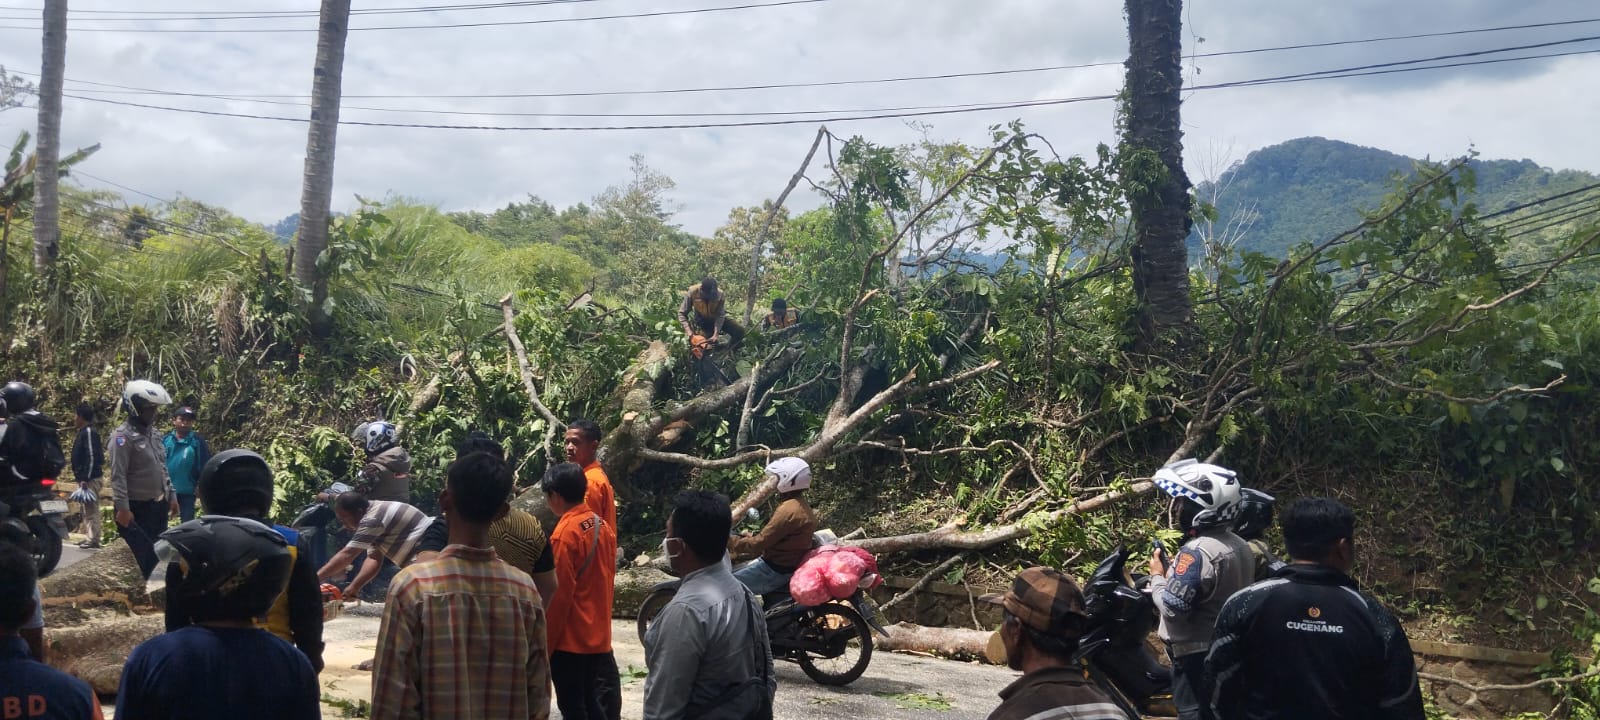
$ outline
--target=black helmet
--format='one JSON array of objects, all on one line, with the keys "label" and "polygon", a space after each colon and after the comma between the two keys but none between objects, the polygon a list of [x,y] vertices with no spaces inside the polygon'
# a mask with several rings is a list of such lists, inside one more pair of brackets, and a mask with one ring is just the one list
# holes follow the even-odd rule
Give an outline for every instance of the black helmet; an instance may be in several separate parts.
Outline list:
[{"label": "black helmet", "polygon": [[1274,498],[1259,490],[1244,488],[1241,493],[1238,514],[1233,523],[1233,532],[1246,539],[1253,539],[1263,534],[1272,525],[1274,514]]},{"label": "black helmet", "polygon": [[[258,454],[246,449],[230,449],[212,457],[203,468],[196,487],[197,496],[207,514],[263,516],[270,512],[274,497],[274,483],[272,471],[265,460]],[[241,507],[251,508],[252,512],[240,512]]]},{"label": "black helmet", "polygon": [[157,552],[166,561],[179,563],[180,572],[173,586],[169,584],[168,593],[180,596],[191,620],[244,620],[265,615],[286,587],[292,569],[292,558],[283,535],[255,520],[221,516],[204,516],[169,529],[161,534]]},{"label": "black helmet", "polygon": [[6,417],[23,413],[34,408],[36,403],[36,394],[32,387],[26,383],[18,381],[13,381],[0,388],[0,417]]}]

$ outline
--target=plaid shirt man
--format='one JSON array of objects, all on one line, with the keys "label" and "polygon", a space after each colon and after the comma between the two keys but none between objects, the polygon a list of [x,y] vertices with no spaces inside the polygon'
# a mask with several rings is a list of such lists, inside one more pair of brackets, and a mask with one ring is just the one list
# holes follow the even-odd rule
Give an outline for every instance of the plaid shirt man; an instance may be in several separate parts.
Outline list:
[{"label": "plaid shirt man", "polygon": [[546,719],[550,716],[549,666],[544,613],[540,596],[529,575],[501,561],[493,550],[450,544],[435,560],[406,567],[392,581],[382,620],[374,665],[372,719],[383,720],[422,718]]}]

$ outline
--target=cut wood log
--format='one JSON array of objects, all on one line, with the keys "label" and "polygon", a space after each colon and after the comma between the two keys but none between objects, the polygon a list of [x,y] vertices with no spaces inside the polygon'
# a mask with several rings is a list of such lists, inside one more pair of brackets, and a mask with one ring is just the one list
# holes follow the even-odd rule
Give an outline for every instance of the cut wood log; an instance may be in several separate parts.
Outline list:
[{"label": "cut wood log", "polygon": [[888,626],[888,637],[874,635],[874,643],[877,648],[894,651],[926,652],[952,658],[986,660],[985,651],[994,632],[968,629],[928,627],[903,622]]},{"label": "cut wood log", "polygon": [[101,606],[111,603],[120,603],[126,608],[161,608],[164,604],[164,592],[151,593],[131,551],[125,542],[111,542],[88,558],[58,571],[40,581],[40,589],[45,606],[85,604]]},{"label": "cut wood log", "polygon": [[100,696],[113,696],[117,694],[123,667],[130,652],[138,645],[165,631],[165,623],[162,614],[123,616],[102,616],[72,627],[48,629],[47,634],[51,663],[56,667],[89,683]]}]

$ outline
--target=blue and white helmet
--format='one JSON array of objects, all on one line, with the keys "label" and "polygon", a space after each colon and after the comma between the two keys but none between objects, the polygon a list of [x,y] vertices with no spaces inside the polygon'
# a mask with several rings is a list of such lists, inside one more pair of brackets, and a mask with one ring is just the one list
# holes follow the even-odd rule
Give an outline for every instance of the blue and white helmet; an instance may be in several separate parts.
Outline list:
[{"label": "blue and white helmet", "polygon": [[352,439],[363,446],[367,453],[371,454],[381,452],[398,444],[398,428],[394,425],[382,420],[376,420],[360,425],[352,434]]},{"label": "blue and white helmet", "polygon": [[1161,468],[1155,475],[1154,480],[1161,489],[1173,497],[1192,501],[1202,508],[1193,521],[1195,527],[1201,528],[1230,524],[1240,512],[1241,486],[1234,471],[1218,466],[1199,462],[1193,459],[1184,459]]}]

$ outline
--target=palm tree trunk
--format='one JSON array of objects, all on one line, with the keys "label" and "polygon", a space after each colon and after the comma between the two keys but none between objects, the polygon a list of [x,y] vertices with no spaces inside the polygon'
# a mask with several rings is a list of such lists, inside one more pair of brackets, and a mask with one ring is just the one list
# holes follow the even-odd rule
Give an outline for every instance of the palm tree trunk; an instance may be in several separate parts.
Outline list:
[{"label": "palm tree trunk", "polygon": [[60,137],[67,26],[67,0],[45,0],[43,12],[42,58],[41,75],[38,91],[38,128],[36,149],[37,165],[35,170],[33,223],[35,271],[42,274],[49,269],[58,253],[60,232],[58,183],[59,179]]},{"label": "palm tree trunk", "polygon": [[8,294],[9,288],[9,238],[13,209],[7,206],[0,222],[0,333],[8,333],[10,325],[11,305]]},{"label": "palm tree trunk", "polygon": [[302,191],[301,212],[294,254],[294,272],[296,280],[311,291],[306,313],[315,335],[325,336],[330,328],[330,319],[324,308],[328,293],[327,278],[318,270],[317,262],[327,248],[337,131],[342,91],[342,70],[351,4],[351,0],[323,0],[313,84],[313,96]]},{"label": "palm tree trunk", "polygon": [[1152,163],[1135,161],[1128,164],[1136,173],[1145,168],[1152,170],[1137,178],[1129,198],[1137,237],[1132,255],[1135,292],[1139,303],[1140,342],[1147,346],[1164,337],[1180,340],[1192,321],[1186,242],[1191,229],[1189,180],[1183,168],[1180,115],[1182,78],[1181,63],[1182,44],[1181,31],[1182,0],[1126,0],[1130,45],[1126,81],[1127,95],[1125,151],[1159,160],[1159,169]]}]

